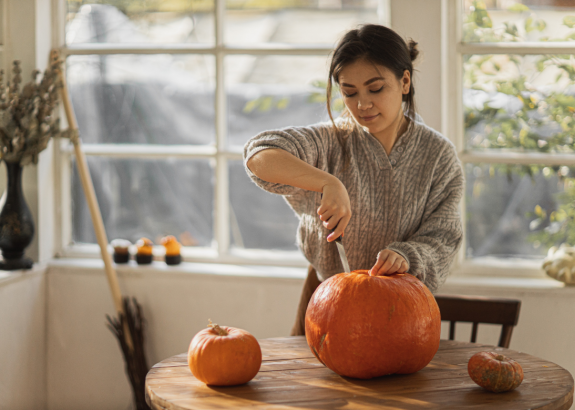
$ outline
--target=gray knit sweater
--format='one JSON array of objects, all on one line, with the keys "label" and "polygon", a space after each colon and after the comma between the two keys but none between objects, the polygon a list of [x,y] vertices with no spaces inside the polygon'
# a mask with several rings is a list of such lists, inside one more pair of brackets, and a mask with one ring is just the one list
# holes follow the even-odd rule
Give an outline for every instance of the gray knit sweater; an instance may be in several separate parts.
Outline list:
[{"label": "gray knit sweater", "polygon": [[[463,191],[463,178],[462,167],[452,143],[436,131],[419,122],[410,121],[408,128],[397,140],[389,156],[379,141],[360,127],[345,137],[342,148],[330,122],[304,127],[296,127],[264,132],[250,139],[244,147],[244,163],[259,151],[271,148],[284,149],[307,163],[339,178],[347,189],[352,209],[352,216],[343,239],[351,270],[369,269],[375,264],[378,252],[386,248],[403,255],[409,265],[409,273],[420,279],[433,293],[445,281],[451,264],[462,241],[462,226],[458,207]],[[246,165],[246,172],[258,186],[269,192],[282,195],[300,219],[297,240],[299,247],[322,281],[343,270],[335,244],[327,242],[328,229],[324,228],[316,212],[320,204],[320,193],[264,181],[253,174]],[[343,149],[349,154],[350,162],[344,171]]]}]

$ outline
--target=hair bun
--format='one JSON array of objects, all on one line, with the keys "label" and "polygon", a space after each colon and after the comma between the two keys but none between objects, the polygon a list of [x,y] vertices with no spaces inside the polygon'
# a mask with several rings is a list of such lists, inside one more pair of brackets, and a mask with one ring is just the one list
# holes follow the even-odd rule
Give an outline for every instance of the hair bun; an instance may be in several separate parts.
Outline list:
[{"label": "hair bun", "polygon": [[412,39],[410,39],[408,45],[411,61],[414,61],[417,57],[419,55],[419,51],[417,47],[418,43],[416,42]]}]

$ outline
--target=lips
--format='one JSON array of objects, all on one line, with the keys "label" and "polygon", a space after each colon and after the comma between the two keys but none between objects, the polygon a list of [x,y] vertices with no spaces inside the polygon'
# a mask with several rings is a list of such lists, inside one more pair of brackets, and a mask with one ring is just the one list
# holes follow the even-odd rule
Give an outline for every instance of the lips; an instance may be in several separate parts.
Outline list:
[{"label": "lips", "polygon": [[366,116],[360,117],[364,122],[369,122],[373,120],[379,116],[379,114],[375,114],[377,115],[370,116]]}]

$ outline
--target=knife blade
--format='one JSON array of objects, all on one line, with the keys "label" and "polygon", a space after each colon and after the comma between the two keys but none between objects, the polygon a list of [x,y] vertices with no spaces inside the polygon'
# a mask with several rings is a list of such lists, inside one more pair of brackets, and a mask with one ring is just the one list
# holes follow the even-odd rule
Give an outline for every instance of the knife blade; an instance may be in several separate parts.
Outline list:
[{"label": "knife blade", "polygon": [[345,272],[347,273],[351,273],[351,272],[342,241],[342,236],[340,236],[334,241],[336,244],[339,255]]},{"label": "knife blade", "polygon": [[[336,244],[339,255],[345,272],[347,273],[351,273],[351,272],[348,261],[346,256],[344,247],[342,242],[342,238],[343,234],[333,241],[336,243]],[[319,198],[323,198],[323,193],[321,193]],[[331,231],[333,232],[335,228]]]}]

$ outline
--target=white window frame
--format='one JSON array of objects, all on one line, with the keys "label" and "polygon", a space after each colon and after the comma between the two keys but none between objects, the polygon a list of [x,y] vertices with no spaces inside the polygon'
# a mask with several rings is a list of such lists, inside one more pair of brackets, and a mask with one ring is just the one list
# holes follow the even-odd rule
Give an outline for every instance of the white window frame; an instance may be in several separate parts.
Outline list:
[{"label": "white window frame", "polygon": [[[442,97],[442,123],[444,131],[455,145],[462,164],[479,162],[490,163],[553,165],[575,166],[575,155],[559,154],[531,153],[478,152],[466,149],[464,137],[463,104],[462,92],[463,84],[463,54],[515,54],[519,55],[556,54],[575,54],[575,42],[556,42],[550,43],[534,42],[462,43],[463,0],[442,0],[443,18],[447,24],[443,24],[442,65],[447,68],[442,73],[443,92]],[[454,266],[454,274],[463,275],[536,277],[544,278],[545,274],[541,267],[541,261],[536,261],[517,258],[506,260],[495,258],[481,258],[467,259],[465,255],[466,239],[466,205],[464,196],[461,204],[464,232],[464,241]]]},{"label": "white window frame", "polygon": [[[55,44],[60,44],[63,56],[94,54],[207,54],[216,56],[216,137],[215,146],[162,146],[102,144],[84,144],[84,150],[87,156],[100,156],[120,158],[209,158],[215,161],[215,199],[214,238],[218,247],[188,247],[181,250],[185,260],[195,262],[208,262],[248,264],[267,264],[302,267],[307,266],[307,262],[298,251],[290,252],[259,250],[230,251],[228,160],[242,160],[241,150],[226,147],[227,120],[223,68],[225,56],[233,54],[327,56],[332,51],[331,47],[321,46],[273,44],[247,47],[224,44],[224,28],[222,24],[225,12],[225,0],[215,0],[215,44],[211,46],[192,44],[126,46],[110,44],[91,44],[67,47],[64,42],[65,0],[51,0],[53,5],[54,31],[58,37]],[[534,153],[473,152],[465,148],[462,98],[463,54],[494,54],[509,53],[521,55],[555,53],[575,54],[575,43],[504,43],[478,44],[462,43],[462,23],[463,13],[461,0],[440,0],[442,16],[441,29],[441,81],[442,131],[455,144],[459,157],[463,164],[476,162],[575,166],[575,156]],[[70,166],[73,150],[68,141],[60,141],[55,152],[56,173],[60,186],[56,188],[56,208],[61,210],[57,215],[55,238],[56,257],[98,257],[99,250],[96,244],[80,245],[71,245],[71,185]],[[477,258],[467,259],[465,255],[465,234],[464,242],[453,266],[454,275],[490,276],[545,277],[539,261],[520,259]],[[379,0],[378,16],[382,24],[390,25],[390,0]],[[465,213],[466,206],[464,197],[461,204],[464,232],[466,228]]]},{"label": "white window frame", "polygon": [[[230,221],[228,161],[243,159],[242,150],[227,148],[227,103],[224,81],[224,60],[226,56],[239,54],[260,55],[327,56],[333,50],[331,46],[321,45],[264,44],[257,46],[228,45],[224,43],[225,0],[215,0],[215,44],[211,46],[202,44],[137,45],[127,47],[123,45],[111,44],[87,44],[66,46],[65,41],[65,24],[66,0],[51,0],[55,11],[54,25],[63,58],[73,55],[150,54],[206,54],[215,56],[216,72],[215,97],[216,145],[195,146],[189,145],[154,146],[141,144],[82,144],[86,156],[102,156],[110,158],[162,158],[209,159],[215,162],[214,235],[215,247],[183,247],[182,252],[183,260],[195,262],[239,263],[248,264],[270,264],[284,266],[305,267],[308,263],[299,251],[277,251],[248,249],[231,251],[230,246]],[[56,235],[56,257],[86,257],[93,258],[99,256],[99,249],[96,244],[72,245],[71,206],[71,181],[70,168],[73,152],[73,148],[69,141],[59,141],[56,150],[56,174],[60,184],[56,207],[60,209]],[[378,18],[381,24],[389,25],[389,0],[378,0]]]}]

